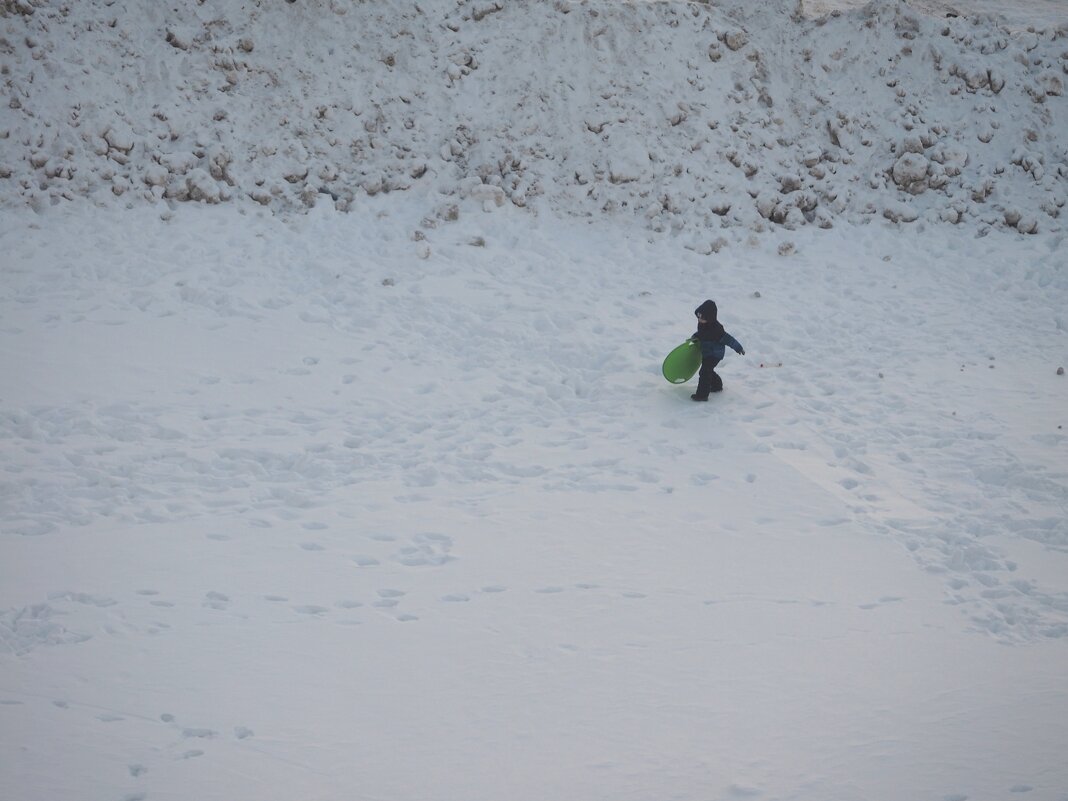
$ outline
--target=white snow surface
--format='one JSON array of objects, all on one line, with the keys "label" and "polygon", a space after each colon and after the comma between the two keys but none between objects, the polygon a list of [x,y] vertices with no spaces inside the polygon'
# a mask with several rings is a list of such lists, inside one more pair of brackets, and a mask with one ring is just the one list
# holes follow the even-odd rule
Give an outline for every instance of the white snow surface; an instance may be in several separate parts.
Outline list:
[{"label": "white snow surface", "polygon": [[[902,3],[346,2],[0,2],[0,67],[7,95],[0,118],[0,799],[26,800],[738,801],[1068,801],[1068,375],[1068,274],[1062,216],[1067,177],[1064,3]],[[709,296],[747,352],[721,364],[726,390],[701,405],[659,375],[662,356],[694,331],[693,308]]]}]

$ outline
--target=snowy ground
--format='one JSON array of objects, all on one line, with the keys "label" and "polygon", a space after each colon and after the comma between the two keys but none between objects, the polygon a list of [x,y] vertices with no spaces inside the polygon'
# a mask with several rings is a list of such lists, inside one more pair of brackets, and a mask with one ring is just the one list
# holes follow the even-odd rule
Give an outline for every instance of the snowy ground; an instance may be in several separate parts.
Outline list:
[{"label": "snowy ground", "polygon": [[[235,208],[182,207],[165,222],[152,210],[9,214],[0,230],[6,260],[0,352],[4,383],[0,691],[6,796],[31,799],[548,799],[1068,799],[1068,571],[1065,452],[1067,286],[1059,242],[1043,237],[901,235],[876,227],[799,234],[751,241],[709,260],[671,242],[599,226],[534,219],[521,210],[463,208],[459,220],[412,241],[421,213],[399,197],[345,215],[323,209],[289,222]],[[748,353],[724,362],[725,393],[702,405],[658,375],[661,356],[692,331],[692,308],[709,294]]]},{"label": "snowy ground", "polygon": [[[1066,6],[1059,2],[813,2],[741,3],[299,1],[295,3],[2,0],[0,25],[0,619],[0,798],[58,801],[350,801],[732,801],[1068,801],[1068,376],[1068,274],[1062,212],[1068,197]],[[748,355],[724,360],[725,393],[701,405],[659,375],[661,358],[694,330],[693,308],[710,296]]]}]

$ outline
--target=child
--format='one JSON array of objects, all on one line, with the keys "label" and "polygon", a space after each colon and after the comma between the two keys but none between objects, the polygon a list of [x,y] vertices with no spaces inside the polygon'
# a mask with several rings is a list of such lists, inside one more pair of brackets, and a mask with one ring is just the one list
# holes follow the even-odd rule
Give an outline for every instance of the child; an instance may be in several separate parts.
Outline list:
[{"label": "child", "polygon": [[717,319],[718,310],[715,301],[707,300],[694,311],[698,321],[698,330],[691,339],[700,344],[702,353],[702,364],[699,374],[699,381],[696,393],[690,396],[693,401],[707,401],[710,392],[718,392],[723,390],[722,379],[714,370],[724,356],[726,346],[730,347],[740,355],[745,355],[744,349],[738,341],[726,331]]}]

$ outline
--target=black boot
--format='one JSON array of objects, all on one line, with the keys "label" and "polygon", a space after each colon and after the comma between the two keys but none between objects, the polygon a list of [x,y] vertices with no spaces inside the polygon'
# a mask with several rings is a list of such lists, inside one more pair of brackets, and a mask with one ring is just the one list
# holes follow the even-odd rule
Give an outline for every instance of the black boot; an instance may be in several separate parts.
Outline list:
[{"label": "black boot", "polygon": [[708,395],[701,395],[696,393],[691,395],[691,400],[695,401],[704,402],[708,401]]}]

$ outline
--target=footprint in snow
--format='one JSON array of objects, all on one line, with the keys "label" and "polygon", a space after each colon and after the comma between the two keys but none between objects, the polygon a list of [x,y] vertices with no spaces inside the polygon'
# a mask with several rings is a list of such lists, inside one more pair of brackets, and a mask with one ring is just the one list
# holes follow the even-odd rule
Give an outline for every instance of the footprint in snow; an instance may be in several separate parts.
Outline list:
[{"label": "footprint in snow", "polygon": [[62,592],[48,594],[49,600],[65,600],[89,606],[106,607],[116,605],[118,602],[111,598],[106,596],[101,596],[84,593]]},{"label": "footprint in snow", "polygon": [[691,483],[696,486],[703,486],[711,482],[719,479],[718,475],[711,473],[695,473],[691,479]]},{"label": "footprint in snow", "polygon": [[299,614],[314,616],[319,616],[324,614],[330,610],[325,607],[314,605],[302,605],[298,606],[294,606],[293,610]]},{"label": "footprint in snow", "polygon": [[903,598],[895,596],[884,596],[877,601],[858,605],[859,608],[863,610],[870,610],[878,608],[882,606],[903,601]]},{"label": "footprint in snow", "polygon": [[404,591],[392,589],[382,589],[378,591],[379,599],[371,604],[375,607],[385,609],[392,608],[398,605],[400,599],[406,594]]},{"label": "footprint in snow", "polygon": [[750,786],[735,783],[728,788],[731,796],[738,798],[750,798],[763,795],[763,791],[757,788]]},{"label": "footprint in snow", "polygon": [[[149,601],[150,605],[162,608],[170,608],[176,606],[173,602],[157,599]],[[148,589],[136,590],[136,594],[145,597],[151,597],[159,595],[159,591]]]},{"label": "footprint in snow", "polygon": [[817,520],[816,523],[823,527],[834,527],[851,521],[848,518],[842,517],[826,517]]},{"label": "footprint in snow", "polygon": [[222,593],[212,591],[205,594],[205,599],[202,605],[207,608],[211,608],[221,610],[225,610],[229,608],[230,604],[230,598],[226,595]]},{"label": "footprint in snow", "polygon": [[401,548],[394,554],[393,559],[403,565],[412,567],[441,566],[455,559],[450,554],[452,546],[452,539],[445,535],[433,533],[422,533],[414,536],[411,540],[412,544]]}]

